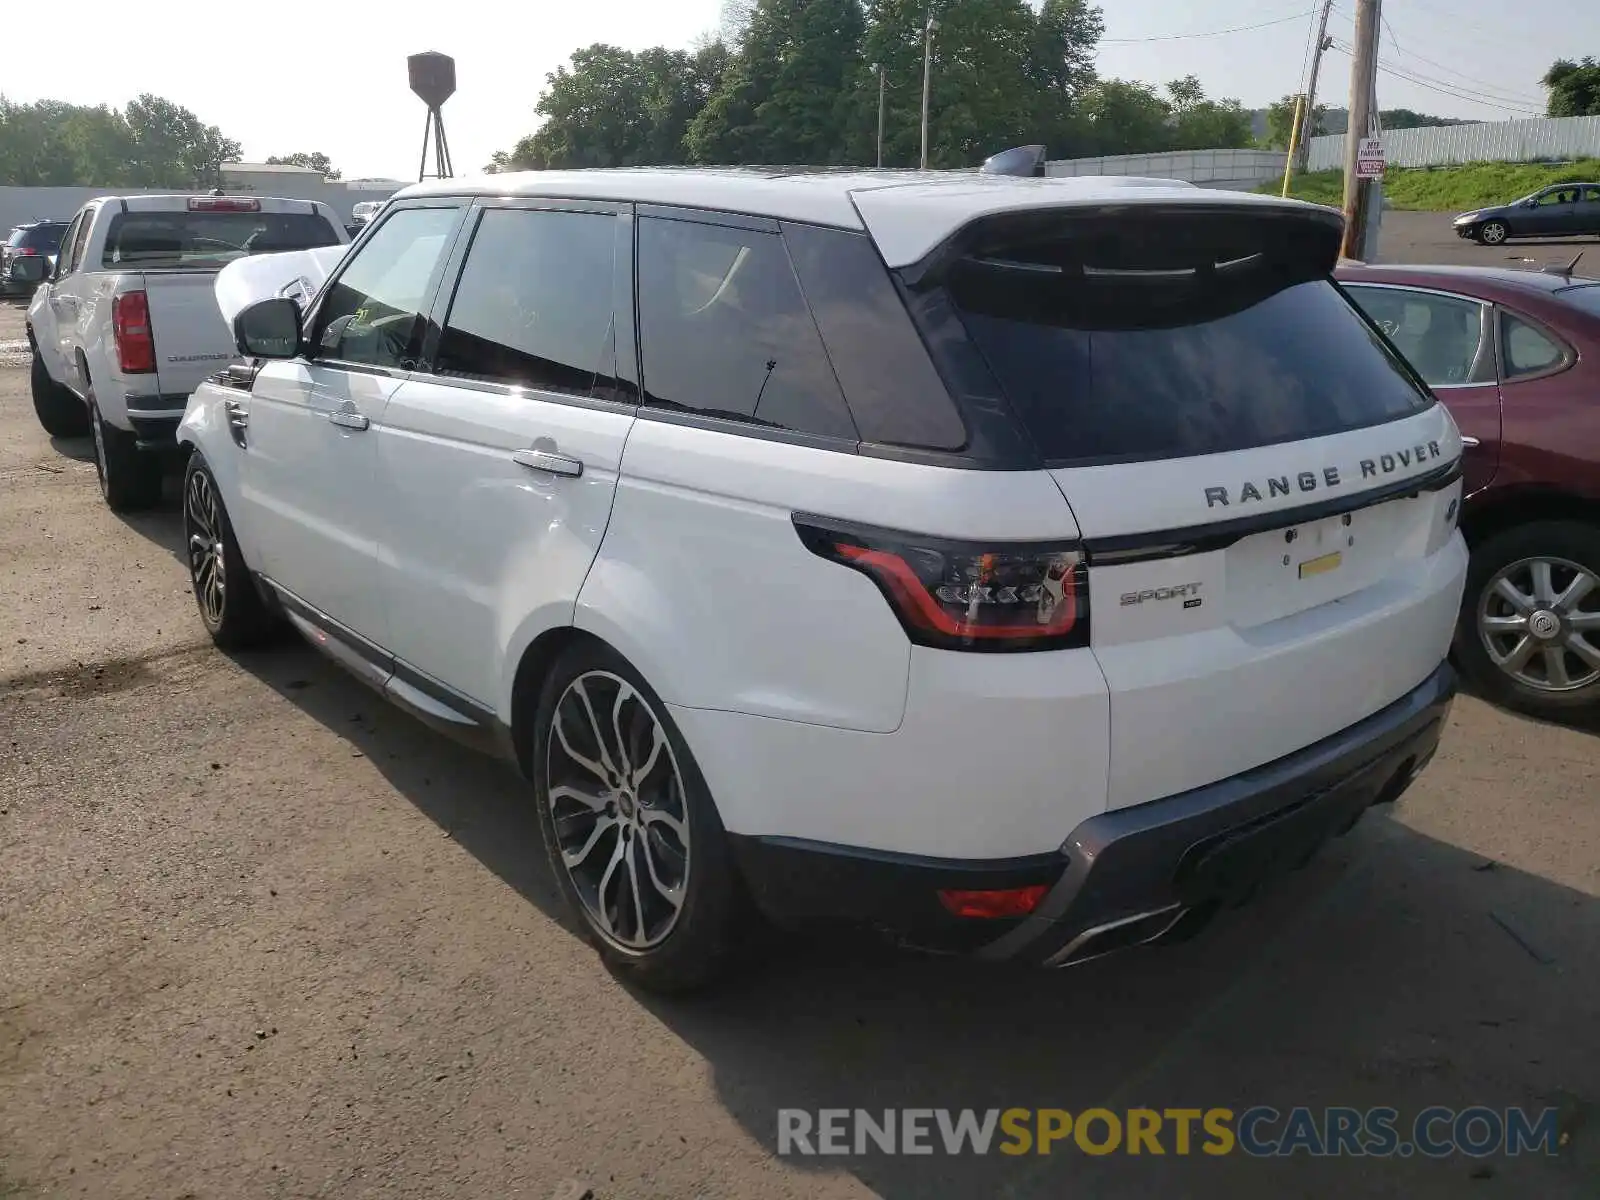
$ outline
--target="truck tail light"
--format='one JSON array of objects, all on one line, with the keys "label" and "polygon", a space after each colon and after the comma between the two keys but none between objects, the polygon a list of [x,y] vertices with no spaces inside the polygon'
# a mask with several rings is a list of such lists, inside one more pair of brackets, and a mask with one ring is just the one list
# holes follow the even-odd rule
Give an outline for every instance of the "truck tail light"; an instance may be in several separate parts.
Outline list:
[{"label": "truck tail light", "polygon": [[124,374],[153,373],[156,369],[154,346],[146,292],[142,291],[129,291],[114,298],[112,312],[112,323],[114,339],[120,369]]},{"label": "truck tail light", "polygon": [[978,651],[1012,651],[1058,649],[1089,644],[1089,601],[1086,564],[1079,544],[1061,542],[980,544],[878,530],[796,513],[793,520],[802,542],[815,554],[867,575],[886,597],[912,642],[944,649]]},{"label": "truck tail light", "polygon": [[188,198],[187,206],[190,211],[226,212],[260,212],[260,200],[253,197],[200,196]]}]

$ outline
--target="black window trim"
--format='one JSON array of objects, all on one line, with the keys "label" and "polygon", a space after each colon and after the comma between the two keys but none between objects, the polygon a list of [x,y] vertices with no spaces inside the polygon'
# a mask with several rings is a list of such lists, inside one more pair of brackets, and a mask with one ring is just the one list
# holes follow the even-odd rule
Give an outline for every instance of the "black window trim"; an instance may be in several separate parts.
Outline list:
[{"label": "black window trim", "polygon": [[[309,347],[327,297],[370,237],[397,212],[421,209],[452,209],[456,211],[456,222],[446,237],[449,244],[445,253],[435,266],[431,286],[425,289],[421,315],[425,321],[422,346],[426,347],[433,325],[440,290],[452,267],[459,271],[459,262],[455,258],[472,204],[467,196],[429,196],[388,204],[377,221],[370,222],[359,238],[352,242],[311,301],[302,317],[303,336]],[[318,355],[314,352],[298,356],[309,365],[356,374],[376,375],[401,380],[432,377],[418,367],[383,366]]]},{"label": "black window trim", "polygon": [[[629,312],[615,314],[627,317],[630,327],[626,335],[619,328],[617,342],[619,377],[625,365],[636,392],[639,384],[636,281],[633,265],[636,225],[631,202],[514,195],[483,195],[471,197],[449,253],[445,256],[443,273],[428,310],[417,369],[405,377],[449,387],[598,411],[635,415],[640,402],[573,394],[476,378],[439,374],[434,368],[445,321],[463,275],[466,259],[484,213],[492,209],[577,212],[611,216],[628,227],[618,235],[629,250],[627,261],[616,264],[616,270],[629,281]],[[623,363],[624,349],[630,351],[630,361]]]},{"label": "black window trim", "polygon": [[[1579,361],[1577,352],[1566,339],[1557,333],[1546,323],[1529,315],[1526,311],[1496,302],[1494,307],[1494,345],[1499,385],[1503,387],[1519,385],[1548,378],[1571,369]],[[1505,320],[1507,316],[1523,323],[1542,335],[1561,351],[1561,359],[1548,367],[1524,374],[1508,376],[1504,354]]]},{"label": "black window trim", "polygon": [[1363,289],[1408,292],[1442,297],[1476,305],[1479,310],[1480,331],[1478,348],[1468,380],[1459,383],[1425,384],[1431,392],[1498,385],[1499,379],[1497,336],[1492,303],[1481,298],[1440,288],[1408,284],[1351,280],[1340,285],[1347,292]]}]

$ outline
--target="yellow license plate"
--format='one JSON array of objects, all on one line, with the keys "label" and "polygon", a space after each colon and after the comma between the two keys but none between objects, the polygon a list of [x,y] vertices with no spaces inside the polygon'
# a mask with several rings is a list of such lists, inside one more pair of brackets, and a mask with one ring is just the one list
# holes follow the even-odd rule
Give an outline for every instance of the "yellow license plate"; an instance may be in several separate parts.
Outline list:
[{"label": "yellow license plate", "polygon": [[1343,553],[1336,551],[1331,553],[1301,562],[1298,569],[1299,577],[1303,579],[1309,578],[1335,570],[1341,565]]}]

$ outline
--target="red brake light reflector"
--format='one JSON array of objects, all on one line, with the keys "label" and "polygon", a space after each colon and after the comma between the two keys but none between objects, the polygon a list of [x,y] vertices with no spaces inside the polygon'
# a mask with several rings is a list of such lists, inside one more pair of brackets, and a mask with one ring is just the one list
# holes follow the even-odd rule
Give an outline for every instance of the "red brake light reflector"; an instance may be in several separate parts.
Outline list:
[{"label": "red brake light reflector", "polygon": [[147,297],[145,291],[130,291],[114,298],[112,308],[113,336],[121,372],[129,374],[151,373],[156,370],[154,347]]},{"label": "red brake light reflector", "polygon": [[1077,543],[970,543],[849,526],[831,519],[796,515],[793,521],[802,540],[813,553],[864,573],[877,584],[913,642],[946,649],[1004,651],[1069,648],[1088,644],[1089,598],[1085,558]]},{"label": "red brake light reflector", "polygon": [[1048,885],[1032,885],[1014,889],[977,890],[941,889],[937,894],[942,905],[955,916],[964,918],[987,919],[1015,918],[1031,914],[1044,899],[1049,890]]},{"label": "red brake light reflector", "polygon": [[252,197],[230,197],[202,196],[204,197],[189,197],[187,206],[190,211],[239,212],[260,212],[260,200]]}]

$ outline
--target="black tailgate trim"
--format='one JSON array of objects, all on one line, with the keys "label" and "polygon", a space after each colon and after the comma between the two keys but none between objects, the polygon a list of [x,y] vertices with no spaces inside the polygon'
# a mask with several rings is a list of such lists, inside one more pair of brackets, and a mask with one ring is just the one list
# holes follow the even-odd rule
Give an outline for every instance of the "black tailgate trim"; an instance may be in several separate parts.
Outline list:
[{"label": "black tailgate trim", "polygon": [[1461,479],[1462,469],[1460,459],[1412,477],[1349,496],[1343,496],[1292,508],[1275,510],[1222,521],[1154,532],[1082,540],[1090,565],[1113,565],[1178,557],[1224,549],[1249,536],[1359,510],[1395,500],[1441,490]]}]

